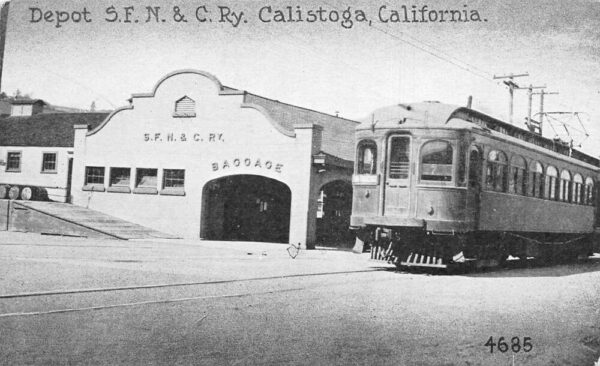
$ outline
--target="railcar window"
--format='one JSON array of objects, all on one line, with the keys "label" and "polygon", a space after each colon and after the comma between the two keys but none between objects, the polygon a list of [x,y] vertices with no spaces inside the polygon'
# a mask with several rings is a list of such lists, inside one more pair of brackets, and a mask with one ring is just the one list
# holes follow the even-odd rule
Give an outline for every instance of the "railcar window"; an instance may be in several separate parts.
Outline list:
[{"label": "railcar window", "polygon": [[577,204],[583,204],[583,177],[579,174],[575,174],[573,181],[573,202]]},{"label": "railcar window", "polygon": [[390,149],[388,175],[392,179],[408,179],[410,163],[410,138],[406,136],[395,136],[390,139],[391,148]]},{"label": "railcar window", "polygon": [[488,189],[489,189],[501,192],[507,192],[507,156],[502,152],[493,150],[488,154],[488,159],[486,175],[486,182]]},{"label": "railcar window", "polygon": [[358,149],[358,157],[357,174],[377,174],[377,147],[374,141],[369,140],[365,140],[360,142]]},{"label": "railcar window", "polygon": [[524,158],[520,156],[512,156],[510,164],[511,173],[509,179],[509,192],[521,195],[526,195],[527,189],[526,190],[527,178],[526,172],[527,168],[526,162]]},{"label": "railcar window", "polygon": [[588,177],[587,177],[585,181],[585,204],[590,205],[594,205],[594,182],[592,178]]},{"label": "railcar window", "polygon": [[558,196],[557,193],[557,186],[558,172],[556,168],[552,166],[548,166],[546,172],[546,198],[552,200],[556,200]]},{"label": "railcar window", "polygon": [[561,173],[560,178],[559,197],[559,201],[570,202],[571,198],[571,175],[567,170],[563,170]]},{"label": "railcar window", "polygon": [[439,140],[425,143],[421,149],[421,180],[436,181],[452,181],[453,150],[452,146],[449,142]]},{"label": "railcar window", "polygon": [[545,184],[544,173],[544,167],[538,162],[536,161],[531,163],[531,167],[532,177],[531,181],[532,189],[532,196],[539,198],[544,198],[544,188]]}]

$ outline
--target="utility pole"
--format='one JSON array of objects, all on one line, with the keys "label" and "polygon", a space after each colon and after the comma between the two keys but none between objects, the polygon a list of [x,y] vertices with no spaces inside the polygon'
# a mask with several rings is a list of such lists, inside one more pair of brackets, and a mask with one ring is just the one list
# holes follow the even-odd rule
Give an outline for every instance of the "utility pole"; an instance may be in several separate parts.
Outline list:
[{"label": "utility pole", "polygon": [[509,103],[509,121],[512,125],[513,121],[513,105],[514,93],[514,89],[519,89],[519,87],[515,82],[514,84],[513,78],[518,77],[522,77],[529,76],[529,73],[518,74],[514,74],[510,73],[512,74],[498,76],[494,75],[492,79],[510,79],[507,81],[503,81],[504,84],[508,86],[510,98]]},{"label": "utility pole", "polygon": [[529,87],[517,88],[518,89],[526,89],[528,94],[528,109],[527,126],[529,127],[531,123],[532,109],[532,103],[533,89],[542,89],[542,90],[546,88],[546,86],[532,86],[531,83]]},{"label": "utility pole", "polygon": [[[556,92],[547,92],[543,89],[538,93],[533,93],[533,95],[540,95],[540,106],[539,113],[540,117],[539,124],[539,132],[541,136],[543,131],[542,129],[544,114],[544,96],[547,95],[556,95],[560,93]],[[531,119],[529,119],[529,122],[531,122]]]}]

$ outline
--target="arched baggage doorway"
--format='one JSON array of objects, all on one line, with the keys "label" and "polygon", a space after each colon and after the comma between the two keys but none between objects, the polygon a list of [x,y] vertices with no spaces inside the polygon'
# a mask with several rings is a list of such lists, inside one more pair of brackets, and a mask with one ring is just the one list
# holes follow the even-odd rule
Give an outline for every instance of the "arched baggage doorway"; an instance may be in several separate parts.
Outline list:
[{"label": "arched baggage doorway", "polygon": [[213,180],[207,183],[203,190],[203,199],[201,233],[202,238],[210,240],[275,242],[287,243],[289,239],[291,200],[291,190],[284,184],[276,180],[260,176],[250,175],[234,175]]}]

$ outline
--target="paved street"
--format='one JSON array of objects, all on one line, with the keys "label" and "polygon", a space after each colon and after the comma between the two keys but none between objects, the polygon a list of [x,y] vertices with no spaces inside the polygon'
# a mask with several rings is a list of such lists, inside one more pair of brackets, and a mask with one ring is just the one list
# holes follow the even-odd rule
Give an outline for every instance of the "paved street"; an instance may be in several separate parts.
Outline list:
[{"label": "paved street", "polygon": [[[387,265],[368,260],[368,256],[333,250],[301,251],[296,259],[290,258],[283,244],[195,241],[127,241],[95,240],[0,232],[0,364],[70,364],[293,365],[511,365],[593,365],[600,355],[600,258],[579,263],[540,268],[523,268],[449,276],[396,272]],[[500,353],[496,342],[503,336],[511,348],[511,338],[518,337],[519,345]],[[524,338],[528,336],[533,349],[523,352]],[[484,346],[491,336],[496,347]]]}]

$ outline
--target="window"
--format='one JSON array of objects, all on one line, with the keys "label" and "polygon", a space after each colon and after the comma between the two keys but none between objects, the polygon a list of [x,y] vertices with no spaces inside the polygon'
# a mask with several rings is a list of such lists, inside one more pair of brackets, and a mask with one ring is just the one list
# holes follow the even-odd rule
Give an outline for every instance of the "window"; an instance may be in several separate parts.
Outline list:
[{"label": "window", "polygon": [[390,149],[389,158],[388,177],[392,179],[408,179],[410,163],[410,138],[406,136],[394,136],[390,138]]},{"label": "window", "polygon": [[152,169],[138,168],[136,174],[136,187],[145,188],[157,188],[157,169]]},{"label": "window", "polygon": [[185,96],[175,102],[175,110],[173,116],[176,117],[196,117],[195,106],[195,101],[187,96]]},{"label": "window", "polygon": [[440,140],[438,141],[432,141],[425,143],[421,149],[421,180],[436,181],[452,181],[453,148],[449,142]]},{"label": "window", "polygon": [[585,204],[590,205],[594,205],[594,182],[592,178],[588,177],[587,177],[585,181]]},{"label": "window", "polygon": [[486,176],[486,182],[488,189],[503,192],[507,192],[507,156],[502,152],[493,150],[489,153],[488,158]]},{"label": "window", "polygon": [[111,168],[111,172],[110,183],[111,186],[127,186],[127,188],[130,184],[130,168]]},{"label": "window", "polygon": [[532,189],[531,193],[533,197],[544,198],[544,187],[545,183],[544,174],[544,167],[538,162],[536,161],[531,163],[531,174],[532,172],[531,183]]},{"label": "window", "polygon": [[527,191],[527,174],[526,176],[527,167],[526,162],[524,158],[516,155],[511,158],[510,165],[510,169],[511,171],[509,179],[509,192],[512,193],[522,195],[526,195]]},{"label": "window", "polygon": [[100,167],[89,166],[85,168],[85,184],[83,188],[84,191],[104,191],[104,179],[105,167]]},{"label": "window", "polygon": [[560,180],[559,195],[558,200],[566,202],[570,202],[571,198],[571,174],[566,170],[561,171]]},{"label": "window", "polygon": [[57,154],[55,153],[43,153],[42,160],[42,172],[56,172]]},{"label": "window", "polygon": [[546,198],[551,200],[555,200],[558,198],[557,191],[557,185],[558,173],[557,169],[552,166],[548,166],[546,173],[546,183],[545,187],[546,193]]},{"label": "window", "polygon": [[131,169],[129,168],[115,167],[110,169],[110,183],[107,191],[111,192],[115,192],[130,193],[130,175]]},{"label": "window", "polygon": [[573,181],[573,193],[572,202],[577,204],[581,204],[584,203],[583,200],[583,179],[581,175],[579,174],[575,174]]},{"label": "window", "polygon": [[7,157],[6,171],[9,172],[20,172],[21,170],[21,152],[8,152]]},{"label": "window", "polygon": [[165,169],[163,177],[163,188],[184,188],[184,170],[176,169]]},{"label": "window", "polygon": [[368,174],[372,175],[377,173],[377,147],[374,141],[369,140],[365,140],[360,142],[358,148],[358,155],[357,174]]},{"label": "window", "polygon": [[86,171],[85,184],[88,185],[98,184],[99,185],[104,185],[104,174],[105,168],[103,167],[86,167]]}]

